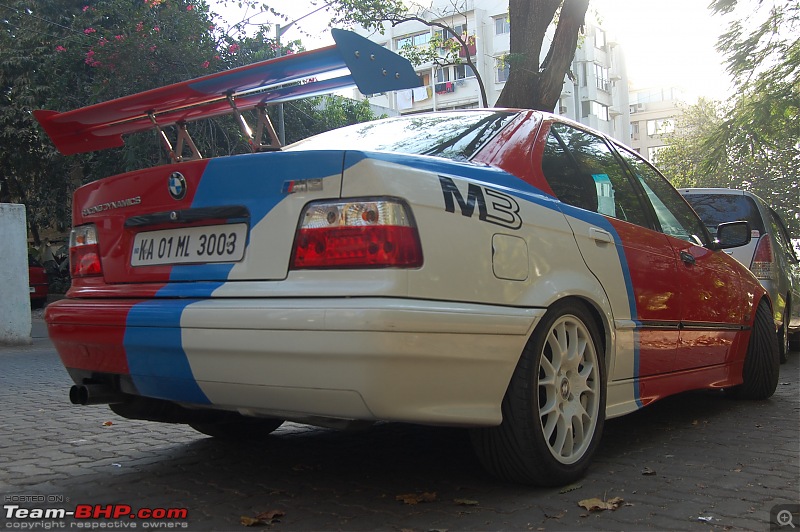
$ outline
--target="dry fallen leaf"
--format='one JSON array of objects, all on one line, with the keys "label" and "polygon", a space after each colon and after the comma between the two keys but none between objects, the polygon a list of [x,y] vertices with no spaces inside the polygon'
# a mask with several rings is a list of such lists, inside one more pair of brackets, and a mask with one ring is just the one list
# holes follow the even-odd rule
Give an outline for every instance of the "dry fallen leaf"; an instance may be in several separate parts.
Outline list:
[{"label": "dry fallen leaf", "polygon": [[454,499],[454,502],[459,505],[468,506],[478,506],[479,502],[475,500],[463,499]]},{"label": "dry fallen leaf", "polygon": [[644,467],[641,472],[643,476],[649,476],[656,475],[656,471],[648,467]]},{"label": "dry fallen leaf", "polygon": [[624,501],[621,497],[615,497],[614,498],[604,501],[598,498],[584,499],[577,504],[589,511],[594,511],[615,510],[621,506]]},{"label": "dry fallen leaf", "polygon": [[270,510],[272,511],[261,512],[254,517],[244,516],[240,516],[240,523],[244,526],[251,527],[269,525],[273,523],[276,519],[285,515],[285,512],[278,510]]},{"label": "dry fallen leaf", "polygon": [[280,510],[273,510],[259,513],[256,517],[257,519],[266,520],[272,520],[281,517],[285,516],[285,512]]},{"label": "dry fallen leaf", "polygon": [[109,421],[107,421],[103,423],[103,426],[112,426],[113,424],[113,422]]},{"label": "dry fallen leaf", "polygon": [[559,492],[560,494],[564,494],[581,488],[583,486],[580,484],[573,484],[562,488]]},{"label": "dry fallen leaf", "polygon": [[246,516],[240,516],[240,523],[244,526],[250,527],[268,524],[258,519]]},{"label": "dry fallen leaf", "polygon": [[396,500],[401,501],[406,504],[413,505],[417,504],[421,502],[432,502],[436,501],[437,496],[436,492],[426,492],[422,493],[415,493],[399,495],[396,496]]}]

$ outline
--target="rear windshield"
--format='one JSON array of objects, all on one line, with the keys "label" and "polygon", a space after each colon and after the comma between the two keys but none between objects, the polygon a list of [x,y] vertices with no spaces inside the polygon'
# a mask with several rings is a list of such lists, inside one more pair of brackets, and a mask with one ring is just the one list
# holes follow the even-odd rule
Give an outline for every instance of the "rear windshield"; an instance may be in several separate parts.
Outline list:
[{"label": "rear windshield", "polygon": [[381,151],[437,156],[460,161],[469,160],[494,136],[514,118],[515,113],[500,111],[464,111],[405,116],[357,124],[317,135],[288,146],[285,151],[339,149],[348,150]]},{"label": "rear windshield", "polygon": [[741,195],[719,194],[688,194],[684,197],[692,206],[712,234],[716,234],[717,227],[721,223],[736,221],[749,221],[751,230],[758,230],[762,235],[765,231],[764,224],[755,203],[751,198]]}]

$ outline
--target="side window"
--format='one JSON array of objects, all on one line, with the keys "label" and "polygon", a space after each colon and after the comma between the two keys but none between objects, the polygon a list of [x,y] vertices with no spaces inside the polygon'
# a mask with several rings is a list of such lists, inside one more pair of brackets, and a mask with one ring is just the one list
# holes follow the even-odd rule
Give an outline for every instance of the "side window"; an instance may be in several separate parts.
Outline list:
[{"label": "side window", "polygon": [[600,137],[565,124],[555,123],[551,127],[542,159],[542,171],[551,188],[559,199],[565,203],[642,226],[649,227],[647,218],[634,188],[626,176],[624,169],[604,140]]},{"label": "side window", "polygon": [[594,188],[594,182],[588,174],[581,174],[575,159],[568,151],[566,146],[559,136],[551,128],[544,150],[542,161],[542,168],[545,178],[558,199],[567,204],[594,212],[598,212],[598,201],[597,194]]},{"label": "side window", "polygon": [[644,189],[653,207],[662,230],[667,235],[702,246],[706,246],[704,226],[701,221],[673,187],[651,166],[644,160],[627,150],[620,148],[619,152],[629,165]]},{"label": "side window", "polygon": [[796,260],[794,252],[788,236],[788,232],[785,227],[777,212],[770,208],[770,213],[773,236],[778,245],[779,249],[791,260]]}]

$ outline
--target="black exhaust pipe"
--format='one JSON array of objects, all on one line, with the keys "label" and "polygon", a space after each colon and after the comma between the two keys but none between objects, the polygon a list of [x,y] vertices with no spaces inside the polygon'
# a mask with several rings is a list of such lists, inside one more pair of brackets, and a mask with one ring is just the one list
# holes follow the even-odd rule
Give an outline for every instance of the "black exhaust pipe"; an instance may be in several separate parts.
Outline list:
[{"label": "black exhaust pipe", "polygon": [[106,385],[98,384],[87,384],[85,385],[73,385],[70,389],[69,394],[69,398],[72,404],[80,405],[103,404],[111,404],[124,402],[126,399],[125,394],[121,393]]}]

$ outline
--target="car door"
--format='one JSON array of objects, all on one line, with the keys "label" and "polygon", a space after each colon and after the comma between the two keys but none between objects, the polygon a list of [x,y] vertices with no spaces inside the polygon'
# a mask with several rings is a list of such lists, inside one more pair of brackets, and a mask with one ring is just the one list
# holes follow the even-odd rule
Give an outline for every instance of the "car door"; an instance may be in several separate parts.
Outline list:
[{"label": "car door", "polygon": [[572,228],[583,259],[604,288],[612,309],[617,337],[618,352],[625,351],[633,356],[617,356],[609,380],[623,379],[666,373],[673,370],[679,334],[680,306],[676,282],[677,266],[674,251],[665,234],[654,230],[641,193],[635,186],[620,160],[602,137],[568,124],[554,122],[549,129],[542,156],[542,171],[555,196],[564,203],[563,209]]},{"label": "car door", "polygon": [[677,371],[724,363],[731,352],[731,347],[743,325],[744,296],[736,264],[722,252],[710,250],[707,233],[701,221],[679,194],[654,167],[632,152],[622,147],[618,147],[619,152],[645,191],[654,211],[660,227],[673,249],[678,267],[674,285],[679,289],[681,304],[680,321],[681,327],[675,367]]}]

